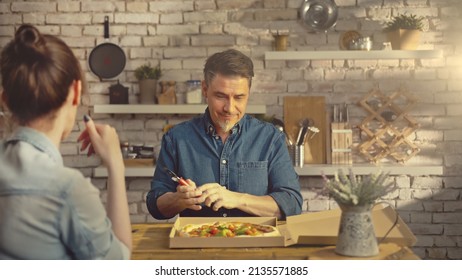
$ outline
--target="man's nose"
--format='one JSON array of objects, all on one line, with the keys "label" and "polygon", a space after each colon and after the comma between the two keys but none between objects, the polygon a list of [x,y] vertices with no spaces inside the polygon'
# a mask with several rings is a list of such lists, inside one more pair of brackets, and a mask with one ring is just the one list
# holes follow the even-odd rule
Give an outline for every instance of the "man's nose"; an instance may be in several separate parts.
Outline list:
[{"label": "man's nose", "polygon": [[229,113],[233,113],[235,110],[235,103],[232,99],[228,99],[230,100],[227,100],[224,107],[225,111]]}]

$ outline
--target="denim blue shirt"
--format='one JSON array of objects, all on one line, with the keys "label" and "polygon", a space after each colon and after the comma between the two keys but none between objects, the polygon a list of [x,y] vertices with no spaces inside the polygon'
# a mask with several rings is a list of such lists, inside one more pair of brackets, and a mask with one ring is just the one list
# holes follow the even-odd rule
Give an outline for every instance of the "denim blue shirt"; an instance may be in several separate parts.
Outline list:
[{"label": "denim blue shirt", "polygon": [[[216,133],[207,109],[205,113],[188,121],[176,125],[163,135],[158,161],[151,184],[151,189],[147,196],[147,207],[152,216],[158,219],[169,219],[160,213],[157,207],[157,198],[168,192],[175,192],[177,183],[172,181],[168,174],[163,170],[162,165],[167,167],[183,178],[193,180],[197,186],[215,182],[234,192],[246,193],[258,196],[270,195],[279,206],[283,219],[290,215],[300,214],[302,202],[298,177],[291,162],[283,133],[275,128],[272,124],[258,120],[249,115],[245,115],[233,128],[231,133],[224,144]],[[251,215],[238,209],[226,209],[222,208],[217,212],[203,205],[202,210],[198,211],[187,209],[181,212],[180,216],[249,216]]]},{"label": "denim blue shirt", "polygon": [[20,127],[11,138],[0,143],[0,259],[129,259],[129,249],[116,238],[111,228],[111,223],[100,200],[99,191],[77,170],[64,167],[62,157],[54,144],[43,134],[30,128]]}]

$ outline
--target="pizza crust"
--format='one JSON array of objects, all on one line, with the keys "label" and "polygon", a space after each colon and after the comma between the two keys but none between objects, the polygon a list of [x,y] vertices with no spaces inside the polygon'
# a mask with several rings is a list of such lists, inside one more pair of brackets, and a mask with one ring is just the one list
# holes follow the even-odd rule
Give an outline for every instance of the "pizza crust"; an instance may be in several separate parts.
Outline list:
[{"label": "pizza crust", "polygon": [[[277,227],[269,225],[264,225],[251,223],[233,222],[210,222],[212,223],[192,224],[188,224],[177,230],[178,236],[183,237],[235,237],[239,238],[244,237],[260,237],[279,236],[281,235]],[[232,236],[227,236],[226,234],[220,235],[222,234],[215,235],[209,234],[205,236],[202,236],[198,234],[201,230],[203,233],[208,232],[208,230],[213,227],[217,228],[220,227],[229,227],[230,225],[236,229],[234,230],[229,230],[232,232]],[[242,230],[245,228],[252,228],[252,234],[243,234],[238,230]]]}]

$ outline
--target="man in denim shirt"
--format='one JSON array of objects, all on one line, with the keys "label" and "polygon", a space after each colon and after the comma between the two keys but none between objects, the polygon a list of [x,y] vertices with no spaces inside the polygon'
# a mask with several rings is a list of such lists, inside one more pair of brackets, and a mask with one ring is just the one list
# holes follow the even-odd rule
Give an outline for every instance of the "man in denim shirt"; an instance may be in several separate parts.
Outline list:
[{"label": "man in denim shirt", "polygon": [[[220,216],[224,217],[255,216],[273,216],[282,219],[301,212],[302,199],[298,177],[292,165],[285,142],[285,135],[269,123],[263,122],[245,114],[248,101],[253,74],[253,63],[248,57],[238,51],[230,49],[213,55],[207,59],[204,69],[204,81],[202,81],[202,91],[208,105],[204,114],[189,121],[177,125],[164,134],[160,152],[150,191],[147,196],[147,206],[154,219],[167,219],[179,214],[183,216]],[[187,178],[186,184],[179,184],[173,181],[163,166],[173,171],[181,177]]]}]

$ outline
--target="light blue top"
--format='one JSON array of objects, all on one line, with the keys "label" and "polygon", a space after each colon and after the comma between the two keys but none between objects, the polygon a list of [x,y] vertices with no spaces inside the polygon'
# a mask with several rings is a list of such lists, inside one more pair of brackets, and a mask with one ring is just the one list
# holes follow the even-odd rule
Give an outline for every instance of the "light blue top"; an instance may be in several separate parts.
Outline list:
[{"label": "light blue top", "polygon": [[0,143],[0,259],[129,259],[129,249],[119,241],[112,231],[110,221],[107,217],[104,207],[100,199],[99,192],[79,171],[63,166],[63,159],[55,145],[43,134],[30,128],[20,127],[11,138]]},{"label": "light blue top", "polygon": [[[157,198],[167,192],[175,192],[177,183],[172,181],[162,167],[163,164],[183,178],[192,180],[199,186],[203,184],[215,182],[233,191],[260,196],[269,195],[276,201],[282,214],[283,220],[287,216],[300,214],[303,200],[297,175],[292,164],[285,141],[285,135],[271,124],[257,119],[249,115],[245,115],[233,128],[225,143],[217,135],[209,115],[208,108],[205,113],[191,120],[176,125],[163,136],[160,152],[150,190],[147,196],[147,206],[150,213],[157,219],[168,219],[157,209]],[[250,216],[249,214],[238,209],[221,209],[217,212],[203,205],[202,210],[198,211],[187,209],[181,212],[179,216],[218,216],[229,217]]]}]

